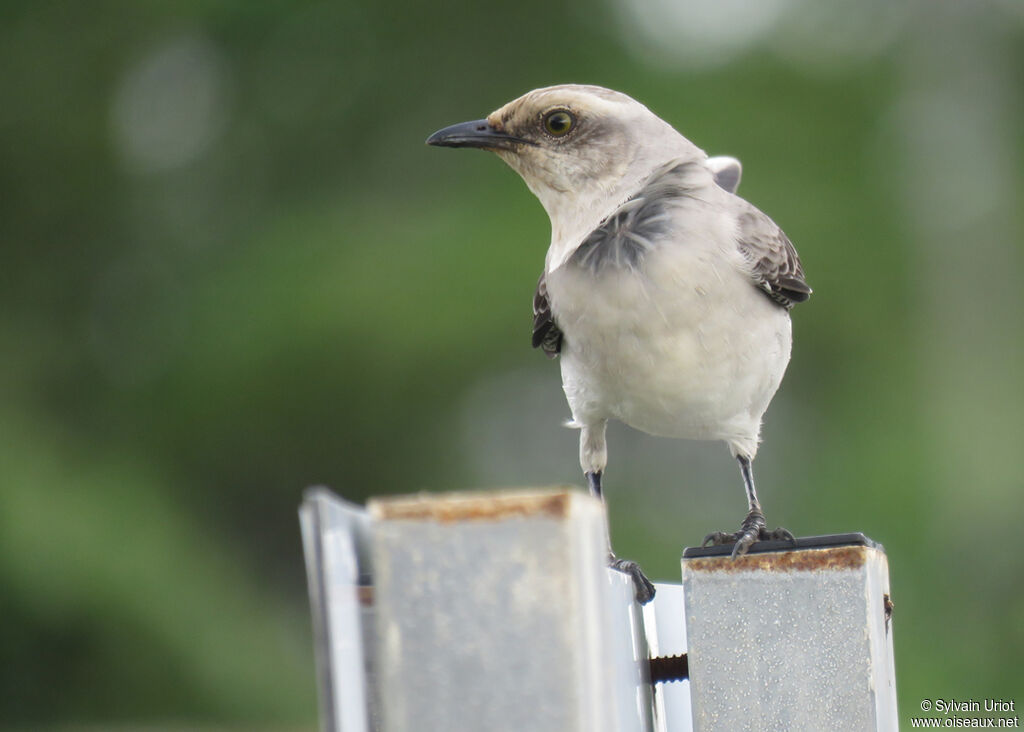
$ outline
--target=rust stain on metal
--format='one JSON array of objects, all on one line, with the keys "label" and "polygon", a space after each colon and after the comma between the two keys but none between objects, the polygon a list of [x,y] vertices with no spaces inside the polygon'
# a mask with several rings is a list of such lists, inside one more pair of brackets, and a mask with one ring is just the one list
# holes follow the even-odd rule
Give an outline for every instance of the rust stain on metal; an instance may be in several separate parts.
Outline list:
[{"label": "rust stain on metal", "polygon": [[534,491],[426,494],[374,499],[368,503],[368,509],[373,519],[384,520],[432,521],[443,523],[470,521],[498,521],[513,518],[540,517],[563,519],[569,515],[571,503],[575,492],[568,490],[553,491]]},{"label": "rust stain on metal", "polygon": [[729,556],[705,557],[690,558],[685,560],[687,568],[694,571],[717,572],[769,571],[778,572],[815,571],[859,568],[865,565],[868,547],[858,546],[848,546],[816,549],[807,549],[747,555],[734,559]]},{"label": "rust stain on metal", "polygon": [[894,606],[894,604],[889,594],[885,593],[883,600],[883,607],[886,631],[888,632],[891,622]]},{"label": "rust stain on metal", "polygon": [[374,586],[361,585],[357,587],[357,594],[359,605],[366,607],[373,606],[375,601]]}]

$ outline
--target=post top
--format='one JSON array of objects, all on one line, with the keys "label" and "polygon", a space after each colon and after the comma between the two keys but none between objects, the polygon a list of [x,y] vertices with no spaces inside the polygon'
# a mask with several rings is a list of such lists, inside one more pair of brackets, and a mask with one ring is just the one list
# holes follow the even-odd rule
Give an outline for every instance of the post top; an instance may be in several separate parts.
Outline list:
[{"label": "post top", "polygon": [[851,533],[797,538],[795,543],[783,540],[762,541],[754,544],[746,555],[735,559],[731,557],[732,545],[705,547],[689,547],[684,550],[682,559],[687,569],[699,571],[803,571],[853,569],[863,566],[867,560],[868,555],[876,552],[884,554],[884,547],[861,533]]},{"label": "post top", "polygon": [[573,507],[592,498],[577,490],[566,489],[531,489],[508,491],[496,491],[432,493],[373,498],[366,504],[371,517],[376,520],[433,522],[444,523],[486,521],[500,521],[512,518],[535,518],[540,517],[563,520],[572,515]]}]

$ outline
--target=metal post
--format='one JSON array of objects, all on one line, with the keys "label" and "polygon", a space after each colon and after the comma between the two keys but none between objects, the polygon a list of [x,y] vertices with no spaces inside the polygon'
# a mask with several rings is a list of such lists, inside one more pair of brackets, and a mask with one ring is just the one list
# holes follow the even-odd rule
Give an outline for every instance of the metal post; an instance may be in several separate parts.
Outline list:
[{"label": "metal post", "polygon": [[317,658],[321,723],[325,732],[369,732],[376,729],[373,696],[375,686],[371,652],[373,637],[372,588],[367,584],[371,571],[369,564],[369,522],[365,510],[333,495],[326,488],[309,489],[299,511],[313,620],[315,653]]},{"label": "metal post", "polygon": [[652,661],[652,680],[662,679],[653,685],[653,729],[657,732],[688,732],[692,731],[686,628],[684,621],[684,598],[682,586],[678,584],[656,583],[656,593],[654,601],[643,608],[643,617],[646,636]]},{"label": "metal post", "polygon": [[607,545],[602,503],[577,491],[500,493],[431,495],[371,501],[368,507],[373,524],[373,556],[382,710],[383,730],[396,731],[446,730],[643,732],[649,728],[642,696],[649,688],[643,676],[646,648],[637,648],[642,631],[633,616],[632,585],[621,575],[610,576],[606,568]]},{"label": "metal post", "polygon": [[883,548],[860,534],[799,539],[796,550],[785,542],[762,542],[747,556],[733,560],[728,554],[731,547],[687,550],[682,563],[690,669],[691,698],[695,730],[837,729],[850,730],[898,730],[887,563]]},{"label": "metal post", "polygon": [[472,494],[427,495],[371,500],[366,512],[317,488],[309,493],[300,511],[319,659],[323,728],[328,732],[488,730],[650,732],[653,723],[648,653],[641,610],[633,600],[633,585],[625,575],[608,569],[605,517],[601,502],[577,491],[513,491]]},{"label": "metal post", "polygon": [[312,489],[300,509],[318,654],[322,727],[327,732],[488,731],[686,732],[697,730],[829,729],[890,731],[897,728],[887,565],[883,549],[860,534],[757,544],[748,556],[733,561],[728,548],[686,549],[683,561],[683,585],[658,584],[655,601],[642,609],[635,603],[630,579],[608,568],[605,517],[601,502],[575,490],[539,490],[423,495],[371,500],[367,511],[319,489]]}]

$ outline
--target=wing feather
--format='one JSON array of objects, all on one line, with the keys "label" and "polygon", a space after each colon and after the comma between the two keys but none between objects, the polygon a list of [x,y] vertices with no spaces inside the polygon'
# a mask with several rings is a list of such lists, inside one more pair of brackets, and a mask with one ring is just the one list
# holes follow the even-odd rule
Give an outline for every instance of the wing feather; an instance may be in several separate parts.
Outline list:
[{"label": "wing feather", "polygon": [[774,301],[788,310],[795,304],[806,301],[812,292],[806,281],[801,262],[793,244],[781,229],[767,216],[741,199],[737,199],[746,205],[738,219],[738,248],[750,266],[750,272],[755,284]]},{"label": "wing feather", "polygon": [[554,358],[560,353],[563,339],[563,333],[557,325],[552,314],[547,292],[545,275],[543,273],[539,279],[533,301],[533,325],[532,344],[534,348],[540,347],[548,358]]}]

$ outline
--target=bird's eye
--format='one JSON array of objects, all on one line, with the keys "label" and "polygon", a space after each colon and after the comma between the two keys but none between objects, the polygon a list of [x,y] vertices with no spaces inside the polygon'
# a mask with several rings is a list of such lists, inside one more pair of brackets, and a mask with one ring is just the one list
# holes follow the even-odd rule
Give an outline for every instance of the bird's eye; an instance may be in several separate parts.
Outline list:
[{"label": "bird's eye", "polygon": [[546,132],[551,135],[557,137],[563,136],[573,129],[576,121],[574,116],[569,112],[565,110],[554,110],[543,117],[543,125]]}]

